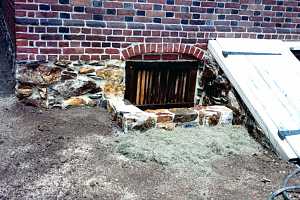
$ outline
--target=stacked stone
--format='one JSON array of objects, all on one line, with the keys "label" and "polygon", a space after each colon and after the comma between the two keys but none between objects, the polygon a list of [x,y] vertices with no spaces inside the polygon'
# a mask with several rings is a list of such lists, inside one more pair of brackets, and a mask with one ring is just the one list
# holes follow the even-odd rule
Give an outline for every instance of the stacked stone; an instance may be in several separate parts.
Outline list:
[{"label": "stacked stone", "polygon": [[17,97],[23,102],[39,107],[50,108],[56,107],[65,108],[72,106],[80,106],[84,105],[91,106],[95,106],[100,103],[104,102],[106,98],[113,96],[119,96],[123,98],[124,92],[124,81],[125,67],[124,62],[116,60],[104,61],[98,61],[82,62],[80,61],[74,62],[62,60],[58,60],[53,63],[33,62],[18,65],[16,79],[17,77],[16,93]]},{"label": "stacked stone", "polygon": [[200,98],[199,105],[207,106],[220,105],[226,106],[232,110],[234,115],[233,120],[233,124],[243,124],[246,113],[241,100],[224,73],[210,53],[211,52],[207,51],[204,58],[204,64],[203,68],[200,73],[198,80],[199,80],[200,90],[199,94]]},{"label": "stacked stone", "polygon": [[180,126],[181,127],[187,128],[191,127],[208,126],[225,125],[232,124],[233,116],[232,110],[224,106],[196,106],[192,108],[178,108],[166,109],[146,110],[144,111],[129,103],[124,101],[120,98],[112,98],[108,100],[108,111],[112,113],[113,119],[125,133],[131,130],[140,130],[144,131],[153,128],[159,128],[167,130],[172,130],[176,127]]}]

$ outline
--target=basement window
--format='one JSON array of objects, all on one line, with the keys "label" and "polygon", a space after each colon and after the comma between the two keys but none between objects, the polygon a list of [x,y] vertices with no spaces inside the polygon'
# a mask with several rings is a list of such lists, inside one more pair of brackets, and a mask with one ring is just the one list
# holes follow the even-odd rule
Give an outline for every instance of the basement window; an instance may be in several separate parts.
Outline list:
[{"label": "basement window", "polygon": [[150,62],[130,61],[126,63],[126,80],[125,99],[129,101],[133,104],[142,109],[148,109],[189,107],[194,106],[194,102],[198,63],[197,61],[185,62]]}]

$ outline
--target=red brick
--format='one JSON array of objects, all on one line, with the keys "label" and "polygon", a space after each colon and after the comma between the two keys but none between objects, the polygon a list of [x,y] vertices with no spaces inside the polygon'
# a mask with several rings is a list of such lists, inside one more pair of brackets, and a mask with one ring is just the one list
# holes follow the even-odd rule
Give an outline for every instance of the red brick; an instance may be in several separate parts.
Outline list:
[{"label": "red brick", "polygon": [[17,47],[26,46],[28,46],[28,41],[26,40],[19,40],[21,41],[17,41],[16,44]]},{"label": "red brick", "polygon": [[58,0],[35,0],[35,3],[44,3],[53,4],[57,4],[58,2]]},{"label": "red brick", "polygon": [[40,51],[41,54],[61,54],[61,49],[53,48],[41,48]]},{"label": "red brick", "polygon": [[89,0],[71,0],[71,4],[75,6],[87,6],[91,5],[91,1]]},{"label": "red brick", "polygon": [[146,48],[145,53],[150,53],[151,51],[151,44],[146,44]]},{"label": "red brick", "polygon": [[[46,61],[47,60],[47,56],[45,55],[36,55],[36,56],[35,60],[42,61]],[[68,59],[67,58],[67,60],[68,60]]]},{"label": "red brick", "polygon": [[17,53],[32,53],[37,54],[38,53],[38,49],[36,48],[23,48],[19,47],[18,49],[17,47]]},{"label": "red brick", "polygon": [[135,45],[137,46],[134,46],[134,55],[140,55],[140,50],[139,45]]},{"label": "red brick", "polygon": [[111,56],[109,55],[101,55],[101,60],[107,60],[111,58]]},{"label": "red brick", "polygon": [[69,60],[70,59],[68,55],[60,55],[59,58],[61,60]]},{"label": "red brick", "polygon": [[35,34],[20,33],[16,33],[16,39],[25,39],[34,40],[38,40],[39,39],[39,35]]},{"label": "red brick", "polygon": [[59,47],[69,47],[69,42],[59,42]]},{"label": "red brick", "polygon": [[138,56],[131,57],[130,60],[143,60],[143,56],[142,55],[138,55]]},{"label": "red brick", "polygon": [[129,58],[134,56],[135,55],[134,52],[133,47],[129,47],[127,50],[129,55]]},{"label": "red brick", "polygon": [[88,61],[92,59],[91,58],[90,55],[81,55],[80,58],[80,60]]},{"label": "red brick", "polygon": [[27,16],[26,13],[27,15],[26,11],[21,10],[23,11],[21,11],[19,10],[15,12],[15,16],[18,17],[26,17]]},{"label": "red brick", "polygon": [[58,16],[58,12],[36,12],[35,14],[37,18],[57,18]]},{"label": "red brick", "polygon": [[110,2],[104,1],[103,3],[103,7],[108,8],[122,8],[123,6],[122,2]]},{"label": "red brick", "polygon": [[118,54],[113,54],[112,56],[111,54],[111,59],[115,59],[120,60],[121,58],[122,57]]},{"label": "red brick", "polygon": [[86,48],[85,51],[86,54],[100,54],[104,53],[104,50],[101,48]]},{"label": "red brick", "polygon": [[83,54],[84,53],[84,49],[82,48],[64,48],[63,50],[63,54]]},{"label": "red brick", "polygon": [[122,51],[122,54],[125,59],[128,59],[129,57],[129,55],[127,49],[126,49]]},{"label": "red brick", "polygon": [[180,47],[178,52],[180,53],[184,53],[185,47],[187,45],[181,44],[180,43]]},{"label": "red brick", "polygon": [[162,60],[178,60],[178,54],[163,54],[162,56]]},{"label": "red brick", "polygon": [[22,3],[24,4],[20,3],[16,3],[15,5],[15,9],[18,10],[38,10],[38,5],[36,4],[26,4]]},{"label": "red brick", "polygon": [[16,30],[15,28],[16,32],[27,32],[27,27],[25,26],[16,26]]},{"label": "red brick", "polygon": [[107,48],[106,50],[105,48],[105,53],[108,54],[119,54],[119,49],[111,48]]},{"label": "red brick", "polygon": [[140,46],[140,50],[141,54],[144,54],[146,52],[145,45],[146,44],[141,44]]},{"label": "red brick", "polygon": [[91,60],[100,60],[100,56],[98,55],[91,55]]},{"label": "red brick", "polygon": [[17,54],[16,59],[20,61],[23,60],[28,60],[28,54]]},{"label": "red brick", "polygon": [[151,44],[150,52],[153,53],[155,53],[157,49],[157,45],[155,44]]},{"label": "red brick", "polygon": [[126,42],[144,42],[144,37],[127,37],[126,40]]},{"label": "red brick", "polygon": [[163,44],[157,44],[157,48],[156,52],[159,53],[163,53],[164,52],[163,49]]},{"label": "red brick", "polygon": [[70,60],[75,61],[79,60],[81,58],[77,55],[70,55]]},{"label": "red brick", "polygon": [[202,60],[203,58],[204,52],[202,51],[198,54],[197,59]]},{"label": "red brick", "polygon": [[144,60],[160,60],[161,58],[161,56],[159,55],[144,55]]}]

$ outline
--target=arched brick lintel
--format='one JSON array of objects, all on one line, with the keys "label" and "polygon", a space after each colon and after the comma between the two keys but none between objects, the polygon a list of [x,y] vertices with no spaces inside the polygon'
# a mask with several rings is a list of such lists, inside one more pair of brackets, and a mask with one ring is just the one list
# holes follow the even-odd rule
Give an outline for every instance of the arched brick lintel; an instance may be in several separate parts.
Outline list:
[{"label": "arched brick lintel", "polygon": [[133,45],[123,50],[121,55],[123,60],[128,60],[133,57],[140,56],[138,55],[153,54],[161,54],[172,53],[185,54],[193,56],[194,58],[198,60],[202,60],[205,52],[207,48],[207,44],[205,43],[198,44],[192,45],[188,44],[176,43],[163,44],[159,43],[143,43],[141,44]]}]

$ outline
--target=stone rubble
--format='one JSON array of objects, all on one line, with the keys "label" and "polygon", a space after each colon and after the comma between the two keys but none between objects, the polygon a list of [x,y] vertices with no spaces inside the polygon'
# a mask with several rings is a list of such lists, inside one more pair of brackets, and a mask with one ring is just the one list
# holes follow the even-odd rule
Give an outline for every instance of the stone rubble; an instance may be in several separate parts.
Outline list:
[{"label": "stone rubble", "polygon": [[117,60],[101,61],[92,61],[88,62],[78,61],[74,62],[63,60],[59,60],[52,63],[48,62],[38,62],[22,63],[18,64],[16,75],[17,84],[15,92],[20,101],[32,105],[40,107],[49,108],[57,107],[62,108],[67,108],[71,106],[95,106],[106,100],[108,98],[118,96],[122,98],[124,95],[125,83],[124,79],[125,73],[125,62]]}]

